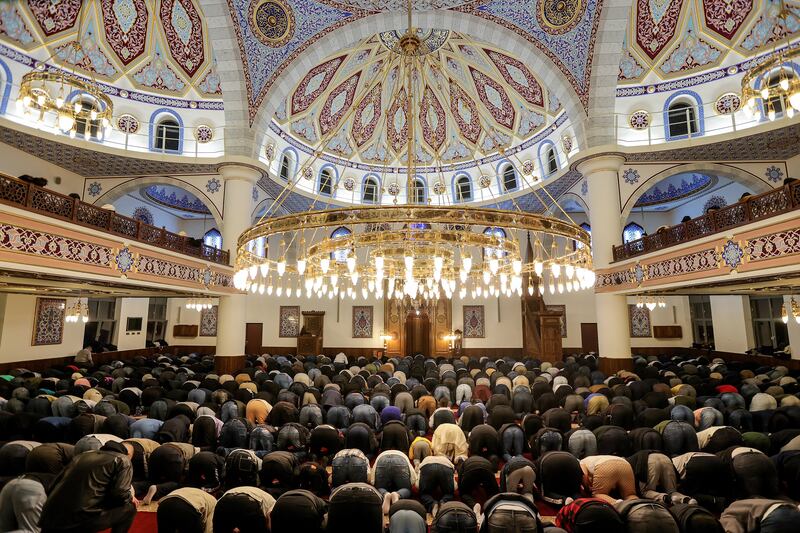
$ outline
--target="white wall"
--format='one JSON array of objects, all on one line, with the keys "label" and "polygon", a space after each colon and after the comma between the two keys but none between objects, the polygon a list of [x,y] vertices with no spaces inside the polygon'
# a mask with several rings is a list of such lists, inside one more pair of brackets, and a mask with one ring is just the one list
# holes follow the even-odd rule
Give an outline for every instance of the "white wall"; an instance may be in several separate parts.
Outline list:
[{"label": "white wall", "polygon": [[581,323],[597,323],[595,300],[594,293],[589,290],[575,292],[564,292],[562,295],[557,293],[553,295],[546,293],[544,298],[546,305],[565,305],[567,316],[567,337],[562,338],[562,347],[569,348],[582,348]]},{"label": "white wall", "polygon": [[[0,172],[16,177],[26,174],[36,177],[42,177],[48,180],[47,188],[65,195],[72,193],[82,194],[84,180],[83,178],[65,169],[6,144],[0,142]],[[56,178],[60,178],[61,183],[56,185]],[[8,104],[13,106],[13,101]]]},{"label": "white wall", "polygon": [[465,299],[454,298],[452,313],[452,328],[463,330],[463,305],[484,305],[485,333],[485,338],[467,338],[462,340],[462,347],[471,349],[490,348],[522,348],[522,322],[521,301],[519,297],[491,297],[487,298],[479,297],[473,299],[468,295]]},{"label": "white wall", "polygon": [[[644,348],[663,347],[690,347],[693,341],[692,327],[688,296],[669,296],[664,298],[666,305],[665,309],[657,307],[650,312],[651,322],[651,327],[677,325],[681,326],[682,337],[677,339],[658,339],[654,337],[642,338],[631,338],[631,345],[633,350],[638,347]],[[628,297],[628,304],[636,304],[638,297]]]},{"label": "white wall", "polygon": [[743,353],[755,346],[748,296],[722,295],[720,296],[711,296],[710,299],[715,345],[716,350],[724,352]]},{"label": "white wall", "polygon": [[[0,305],[2,318],[0,340],[0,361],[11,361],[49,358],[75,355],[83,346],[84,326],[83,322],[73,323],[65,323],[62,343],[53,345],[37,346],[32,346],[34,320],[37,296],[33,296],[17,294],[0,294]],[[65,298],[65,305],[67,309],[76,302],[77,298]]]},{"label": "white wall", "polygon": [[[116,322],[113,342],[120,351],[127,350],[141,349],[145,348],[149,302],[149,298],[118,298],[116,302],[115,312]],[[142,318],[142,322],[141,329],[132,331],[126,331],[128,317],[133,318]]]},{"label": "white wall", "polygon": [[[183,298],[168,298],[167,305],[166,318],[167,322],[165,338],[168,344],[173,345],[198,346],[216,346],[216,337],[206,336],[199,336],[200,311],[186,309],[185,306],[189,299]],[[173,337],[174,325],[198,325],[198,337]],[[212,299],[214,305],[218,305],[218,299]]]}]

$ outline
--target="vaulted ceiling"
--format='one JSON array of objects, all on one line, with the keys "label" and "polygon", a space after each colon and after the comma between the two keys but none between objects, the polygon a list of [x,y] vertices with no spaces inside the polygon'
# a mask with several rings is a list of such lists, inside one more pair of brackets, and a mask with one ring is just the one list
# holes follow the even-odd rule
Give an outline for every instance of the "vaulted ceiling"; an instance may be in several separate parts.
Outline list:
[{"label": "vaulted ceiling", "polygon": [[[624,49],[619,68],[619,80],[621,84],[638,83],[646,79],[650,82],[696,74],[723,65],[733,65],[749,57],[770,51],[776,46],[785,45],[786,33],[795,34],[800,30],[800,19],[788,17],[786,27],[779,20],[780,4],[779,0],[634,0],[630,20],[625,34]],[[786,5],[795,15],[800,16],[800,3],[787,0]]]},{"label": "vaulted ceiling", "polygon": [[[508,53],[459,33],[446,30],[417,30],[424,53],[414,70],[412,107],[416,164],[440,166],[475,159],[522,142],[549,125],[562,108],[558,98],[523,64]],[[322,147],[328,153],[358,163],[405,166],[407,157],[408,127],[408,86],[406,69],[399,55],[393,52],[402,34],[395,31],[370,36],[343,50],[338,50],[309,70],[287,98],[278,107],[275,130],[284,138],[287,133],[306,145]]]},{"label": "vaulted ceiling", "polygon": [[[52,56],[51,61],[68,69],[95,76],[99,80],[122,90],[131,89],[183,97],[221,98],[222,93],[204,18],[196,0],[46,0],[18,0],[0,2],[0,41],[21,50],[38,61],[45,61]],[[68,43],[76,40],[81,42],[83,50],[75,54]],[[2,55],[10,55],[8,49],[0,48]]]}]

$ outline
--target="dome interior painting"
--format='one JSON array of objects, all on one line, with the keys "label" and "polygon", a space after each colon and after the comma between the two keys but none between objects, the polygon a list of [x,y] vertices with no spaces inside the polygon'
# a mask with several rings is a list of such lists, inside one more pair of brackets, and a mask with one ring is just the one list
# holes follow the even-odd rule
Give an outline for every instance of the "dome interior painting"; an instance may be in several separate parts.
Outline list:
[{"label": "dome interior painting", "polygon": [[793,41],[800,30],[800,3],[788,0],[783,3],[794,16],[787,17],[785,23],[779,17],[781,2],[777,0],[698,0],[694,1],[674,0],[635,0],[624,40],[618,78],[621,85],[645,83],[656,83],[725,67],[703,81],[712,81],[734,75],[750,67],[744,61],[753,56],[759,56],[785,46],[787,37]]},{"label": "dome interior painting", "polygon": [[307,154],[313,154],[320,146],[324,152],[323,159],[339,164],[368,169],[378,173],[406,167],[408,159],[408,86],[412,87],[414,166],[439,169],[468,161],[479,160],[502,149],[512,154],[530,146],[525,141],[555,122],[563,110],[557,99],[527,66],[508,53],[460,33],[438,29],[417,29],[422,44],[412,67],[396,51],[402,33],[395,31],[373,35],[329,56],[311,69],[278,107],[272,127],[273,132]]},{"label": "dome interior painting", "polygon": [[[98,80],[107,94],[126,97],[133,90],[179,97],[218,99],[222,96],[220,81],[216,71],[205,21],[197,0],[110,0],[96,1],[62,0],[57,2],[13,1],[0,3],[0,41],[24,53],[28,63],[47,62]],[[10,48],[0,45],[1,54],[19,61]],[[82,50],[77,54],[71,53],[70,43],[74,41],[81,42]]]}]

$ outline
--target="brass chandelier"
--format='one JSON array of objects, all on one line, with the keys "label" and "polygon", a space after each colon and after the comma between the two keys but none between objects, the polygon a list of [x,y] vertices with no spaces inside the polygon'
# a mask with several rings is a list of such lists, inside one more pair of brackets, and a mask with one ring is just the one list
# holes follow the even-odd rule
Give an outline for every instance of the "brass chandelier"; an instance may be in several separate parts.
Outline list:
[{"label": "brass chandelier", "polygon": [[[389,298],[416,309],[430,306],[443,297],[493,297],[544,293],[548,286],[551,293],[593,288],[595,277],[592,266],[590,235],[565,214],[567,221],[524,211],[512,199],[513,211],[466,205],[426,205],[413,193],[415,173],[414,141],[415,95],[421,94],[419,86],[424,87],[424,49],[411,22],[411,6],[408,2],[408,29],[391,51],[384,72],[395,66],[403,72],[390,100],[396,101],[402,90],[406,97],[407,157],[406,204],[387,206],[356,206],[313,211],[316,198],[308,212],[271,217],[298,181],[290,181],[259,221],[238,238],[234,282],[237,289],[257,294],[337,298]],[[345,113],[299,172],[304,176],[349,115]],[[366,83],[365,92],[352,100],[359,101],[377,82]],[[333,229],[348,228],[339,236],[328,238]],[[382,109],[382,121],[392,121],[386,109]],[[540,190],[552,200],[552,206],[560,207],[544,188]],[[519,164],[512,163],[519,177]],[[539,198],[537,189],[529,189]]]},{"label": "brass chandelier", "polygon": [[[786,36],[785,47],[780,50],[775,50],[747,71],[742,78],[741,85],[742,89],[741,94],[745,112],[759,121],[763,113],[771,122],[784,113],[791,119],[800,109],[800,79],[795,72],[793,66],[800,58],[800,48],[791,46],[787,20],[790,18],[799,19],[781,0],[778,14],[779,26]],[[762,99],[759,107],[758,99]]]},{"label": "brass chandelier", "polygon": [[[63,62],[72,65],[71,71],[56,67],[48,68],[47,63],[55,57],[58,51],[54,52],[46,61],[38,62],[32,71],[24,75],[21,81],[16,106],[18,112],[35,121],[41,126],[53,127],[56,132],[63,132],[73,138],[80,133],[87,139],[93,137],[101,139],[111,133],[112,128],[113,106],[112,100],[103,92],[90,70],[90,80],[76,74],[76,68],[87,53],[79,40],[74,40],[66,44],[66,55],[62,57]],[[78,36],[84,35],[84,18],[86,9],[82,9],[78,26]],[[91,102],[83,102],[86,96]],[[67,100],[74,97],[72,102]]]}]

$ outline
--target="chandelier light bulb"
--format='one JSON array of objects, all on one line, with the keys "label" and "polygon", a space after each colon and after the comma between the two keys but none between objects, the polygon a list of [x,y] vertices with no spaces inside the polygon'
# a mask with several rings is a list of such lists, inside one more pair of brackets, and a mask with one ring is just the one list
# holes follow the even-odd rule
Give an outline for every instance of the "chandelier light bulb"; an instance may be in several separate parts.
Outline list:
[{"label": "chandelier light bulb", "polygon": [[375,290],[375,281],[371,279],[369,280],[368,281],[367,286],[369,291],[372,292]]},{"label": "chandelier light bulb", "polygon": [[265,292],[266,288],[264,284],[262,283],[263,284],[259,284],[259,288],[258,291],[260,295],[263,295]]},{"label": "chandelier light bulb", "polygon": [[474,288],[473,288],[470,294],[471,298],[474,299],[476,298],[477,294],[477,290]]},{"label": "chandelier light bulb", "polygon": [[462,283],[466,283],[468,277],[468,273],[465,269],[461,269],[459,273],[459,278],[461,282]]},{"label": "chandelier light bulb", "polygon": [[260,272],[262,277],[266,277],[268,275],[269,269],[269,263],[265,261],[265,262],[260,264],[259,267]]},{"label": "chandelier light bulb", "polygon": [[64,113],[59,113],[58,118],[58,126],[61,130],[66,131],[71,130],[74,124],[74,120],[72,116],[68,114]]},{"label": "chandelier light bulb", "polygon": [[359,273],[358,271],[354,271],[351,275],[351,279],[353,284],[356,285],[358,284],[359,277]]},{"label": "chandelier light bulb", "polygon": [[376,255],[374,261],[375,267],[377,271],[383,271],[384,267],[384,257],[381,255]]},{"label": "chandelier light bulb", "polygon": [[258,287],[258,284],[253,283],[252,285],[251,283],[250,289],[251,293],[255,294],[256,291]]},{"label": "chandelier light bulb", "polygon": [[554,295],[556,291],[556,289],[555,285],[551,279],[551,281],[549,285],[549,291],[551,295]]},{"label": "chandelier light bulb", "polygon": [[414,263],[414,259],[413,255],[404,255],[404,263],[406,271],[409,271],[413,269]]},{"label": "chandelier light bulb", "polygon": [[281,278],[284,274],[286,269],[286,262],[284,258],[282,258],[276,265],[276,271]]},{"label": "chandelier light bulb", "polygon": [[768,118],[770,121],[774,121],[776,117],[776,114],[774,109],[772,108],[770,108],[767,114]]},{"label": "chandelier light bulb", "polygon": [[346,258],[346,263],[348,270],[351,274],[355,271],[356,265],[356,260],[355,256],[351,255]]},{"label": "chandelier light bulb", "polygon": [[761,91],[760,93],[763,100],[764,99],[765,100],[769,98],[770,91],[768,86],[765,86]]},{"label": "chandelier light bulb", "polygon": [[788,78],[784,77],[782,77],[779,82],[779,87],[784,91],[788,91],[789,87],[789,82]]},{"label": "chandelier light bulb", "polygon": [[270,283],[267,287],[267,291],[266,289],[267,295],[271,295],[273,292],[273,285]]},{"label": "chandelier light bulb", "polygon": [[300,259],[298,260],[297,261],[297,270],[298,274],[302,276],[305,272],[306,266],[306,260],[304,259]]},{"label": "chandelier light bulb", "polygon": [[800,110],[800,89],[799,89],[794,92],[794,93],[790,95],[788,99],[791,106],[796,110]]},{"label": "chandelier light bulb", "polygon": [[540,284],[539,287],[539,292],[540,296],[544,296],[545,290],[545,289],[544,285]]},{"label": "chandelier light bulb", "polygon": [[330,267],[330,259],[331,258],[325,257],[320,260],[320,268],[323,274],[327,274],[328,271]]},{"label": "chandelier light bulb", "polygon": [[563,294],[564,290],[564,285],[560,280],[557,286],[559,294]]},{"label": "chandelier light bulb", "polygon": [[528,288],[528,292],[529,296],[533,296],[534,292],[534,287],[533,285],[529,285]]},{"label": "chandelier light bulb", "polygon": [[791,106],[787,106],[786,113],[788,117],[789,118],[793,118],[795,113],[795,111],[793,107]]},{"label": "chandelier light bulb", "polygon": [[492,275],[496,274],[499,268],[499,262],[497,258],[491,258],[489,261],[489,268],[492,274]]},{"label": "chandelier light bulb", "polygon": [[281,285],[278,285],[276,288],[276,296],[280,297],[282,295],[283,289]]},{"label": "chandelier light bulb", "polygon": [[483,289],[481,285],[479,285],[474,289],[477,294],[479,297],[482,295]]},{"label": "chandelier light bulb", "polygon": [[559,264],[554,262],[555,263],[551,263],[550,268],[552,276],[557,279],[560,275],[560,266]]},{"label": "chandelier light bulb", "polygon": [[644,305],[649,309],[647,310],[653,311],[656,307],[656,303],[653,301],[649,301]]},{"label": "chandelier light bulb", "polygon": [[39,94],[37,97],[37,103],[40,107],[45,105],[46,101],[46,96],[43,94]]},{"label": "chandelier light bulb", "polygon": [[575,272],[575,267],[571,264],[567,264],[565,267],[565,273],[568,279],[572,279]]},{"label": "chandelier light bulb", "polygon": [[521,273],[522,269],[522,263],[520,259],[515,259],[512,263],[512,267],[514,274],[518,275]]},{"label": "chandelier light bulb", "polygon": [[90,118],[92,121],[96,120],[98,115],[96,110],[92,109],[90,112]]},{"label": "chandelier light bulb", "polygon": [[82,317],[82,321],[83,323],[87,323],[89,319],[90,318],[86,315],[83,315]]},{"label": "chandelier light bulb", "polygon": [[472,267],[472,258],[470,254],[468,254],[462,257],[462,266],[464,270],[468,273],[471,269]]},{"label": "chandelier light bulb", "polygon": [[540,260],[536,260],[534,263],[534,272],[535,272],[537,276],[541,277],[543,270],[544,265],[543,264]]},{"label": "chandelier light bulb", "polygon": [[434,270],[437,271],[441,272],[441,271],[443,267],[443,259],[442,257],[438,255],[434,257]]},{"label": "chandelier light bulb", "polygon": [[489,271],[485,270],[484,270],[482,274],[483,283],[487,285],[489,284],[490,279],[490,275]]},{"label": "chandelier light bulb", "polygon": [[76,113],[80,113],[82,110],[82,104],[80,101],[76,101],[73,106],[74,112]]},{"label": "chandelier light bulb", "polygon": [[257,273],[258,267],[255,265],[251,265],[248,270],[250,280],[255,279]]},{"label": "chandelier light bulb", "polygon": [[335,274],[335,273],[330,276],[330,282],[332,286],[336,287],[338,284],[339,278],[338,274]]}]

